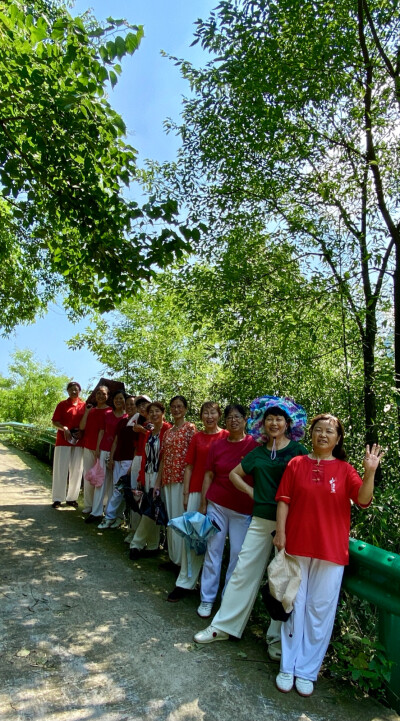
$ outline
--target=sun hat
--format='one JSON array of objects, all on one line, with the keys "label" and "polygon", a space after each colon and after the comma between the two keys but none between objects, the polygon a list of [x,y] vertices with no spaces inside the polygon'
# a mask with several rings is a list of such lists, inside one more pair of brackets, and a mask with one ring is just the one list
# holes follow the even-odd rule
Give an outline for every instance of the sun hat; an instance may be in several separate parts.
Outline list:
[{"label": "sun hat", "polygon": [[282,410],[289,416],[291,423],[286,435],[292,440],[298,441],[303,437],[307,421],[307,415],[305,409],[299,404],[289,397],[282,397],[270,395],[255,398],[250,405],[250,417],[247,424],[247,431],[258,443],[265,443],[268,439],[264,428],[263,417],[266,411],[271,408],[278,408]]}]

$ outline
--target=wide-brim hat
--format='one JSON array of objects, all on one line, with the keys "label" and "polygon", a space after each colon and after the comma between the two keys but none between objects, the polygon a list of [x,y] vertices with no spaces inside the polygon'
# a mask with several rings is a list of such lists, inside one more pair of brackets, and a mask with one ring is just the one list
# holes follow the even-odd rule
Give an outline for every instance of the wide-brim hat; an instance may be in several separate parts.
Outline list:
[{"label": "wide-brim hat", "polygon": [[298,441],[304,436],[307,420],[307,415],[305,409],[299,404],[289,397],[283,397],[267,395],[253,400],[250,406],[250,417],[247,423],[247,431],[258,443],[267,442],[268,438],[265,432],[263,417],[266,411],[270,408],[279,408],[287,414],[291,422],[287,434],[290,439]]}]

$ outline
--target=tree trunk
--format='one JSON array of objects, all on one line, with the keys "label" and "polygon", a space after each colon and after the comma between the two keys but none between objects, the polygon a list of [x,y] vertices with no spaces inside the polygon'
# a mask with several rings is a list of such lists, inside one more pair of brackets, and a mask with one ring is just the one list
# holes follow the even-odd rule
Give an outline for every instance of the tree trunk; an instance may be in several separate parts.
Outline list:
[{"label": "tree trunk", "polygon": [[394,290],[393,294],[394,298],[394,349],[395,371],[395,386],[397,391],[396,402],[397,400],[398,418],[398,426],[399,438],[400,436],[400,247],[399,243],[396,243],[395,257],[394,286]]},{"label": "tree trunk", "polygon": [[377,443],[378,439],[376,420],[376,398],[374,384],[375,386],[375,366],[374,357],[376,334],[376,322],[375,309],[371,310],[367,309],[366,320],[365,334],[363,342],[364,380],[364,400],[365,422],[365,444]]}]

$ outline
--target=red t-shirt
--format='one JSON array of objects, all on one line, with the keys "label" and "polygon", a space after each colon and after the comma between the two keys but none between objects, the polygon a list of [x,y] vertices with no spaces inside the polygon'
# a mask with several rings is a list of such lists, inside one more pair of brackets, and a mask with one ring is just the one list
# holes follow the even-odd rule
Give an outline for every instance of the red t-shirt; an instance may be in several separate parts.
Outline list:
[{"label": "red t-shirt", "polygon": [[[251,435],[246,435],[242,441],[236,442],[231,442],[225,437],[212,444],[208,455],[205,470],[211,470],[214,474],[214,478],[207,492],[206,497],[208,500],[242,514],[249,515],[252,513],[253,505],[253,500],[245,493],[239,490],[233,485],[229,479],[229,474],[236,466],[240,464],[243,458],[258,445]],[[245,480],[249,485],[253,486],[253,478],[246,475]]]},{"label": "red t-shirt", "polygon": [[199,431],[193,436],[188,449],[184,463],[193,466],[192,475],[191,474],[189,493],[201,492],[207,463],[208,454],[211,446],[218,440],[229,435],[227,430],[222,429],[216,433],[210,435],[203,431]]},{"label": "red t-shirt", "polygon": [[104,428],[105,417],[107,413],[109,413],[111,409],[108,407],[104,408],[91,408],[87,417],[86,425],[84,430],[83,443],[84,448],[95,451],[97,446],[98,434],[100,430]]},{"label": "red t-shirt", "polygon": [[127,414],[123,414],[122,416],[116,416],[113,410],[109,408],[104,417],[103,430],[104,428],[104,434],[100,444],[100,450],[109,452],[111,448],[116,432],[117,427],[120,420],[127,417]]},{"label": "red t-shirt", "polygon": [[276,495],[276,500],[289,504],[289,511],[286,523],[286,550],[289,554],[321,559],[341,565],[347,565],[349,561],[349,544],[351,500],[358,504],[358,492],[363,482],[356,470],[347,462],[339,460],[318,461],[305,456],[297,456],[290,461],[285,470]]},{"label": "red t-shirt", "polygon": [[[52,418],[52,422],[59,422],[70,430],[73,428],[78,428],[85,411],[85,402],[78,398],[74,403],[70,397],[57,405]],[[72,445],[65,439],[63,430],[57,429],[56,446],[67,446],[72,447]],[[82,439],[75,445],[80,446],[84,445]]]}]

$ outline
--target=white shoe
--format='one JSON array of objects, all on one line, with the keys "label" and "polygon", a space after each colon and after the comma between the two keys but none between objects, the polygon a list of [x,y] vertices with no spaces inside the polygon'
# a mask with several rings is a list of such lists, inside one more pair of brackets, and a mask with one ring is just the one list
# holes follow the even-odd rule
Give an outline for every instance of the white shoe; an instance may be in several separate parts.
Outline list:
[{"label": "white shoe", "polygon": [[208,618],[210,617],[212,613],[213,603],[209,602],[201,602],[198,608],[197,609],[197,614],[202,618]]},{"label": "white shoe", "polygon": [[294,678],[293,674],[281,672],[276,676],[276,685],[279,691],[286,693],[290,692],[293,688]]},{"label": "white shoe", "polygon": [[113,520],[110,526],[108,526],[112,529],[119,529],[123,522],[122,519],[118,518],[118,519]]},{"label": "white shoe", "polygon": [[307,679],[296,677],[295,682],[295,687],[300,696],[306,697],[311,696],[313,692],[314,688],[313,682]]},{"label": "white shoe", "polygon": [[98,529],[102,529],[100,530],[106,529],[111,527],[115,520],[111,519],[104,518],[102,522],[98,525]]},{"label": "white shoe", "polygon": [[134,532],[132,531],[131,530],[125,538],[124,537],[124,542],[128,544],[130,544],[133,539],[134,535]]},{"label": "white shoe", "polygon": [[281,644],[280,640],[275,642],[268,645],[267,651],[269,658],[273,661],[280,661],[282,652],[281,649]]},{"label": "white shoe", "polygon": [[224,641],[229,639],[229,634],[214,627],[210,624],[205,630],[201,631],[194,635],[194,641],[201,644],[211,643],[215,641]]}]

